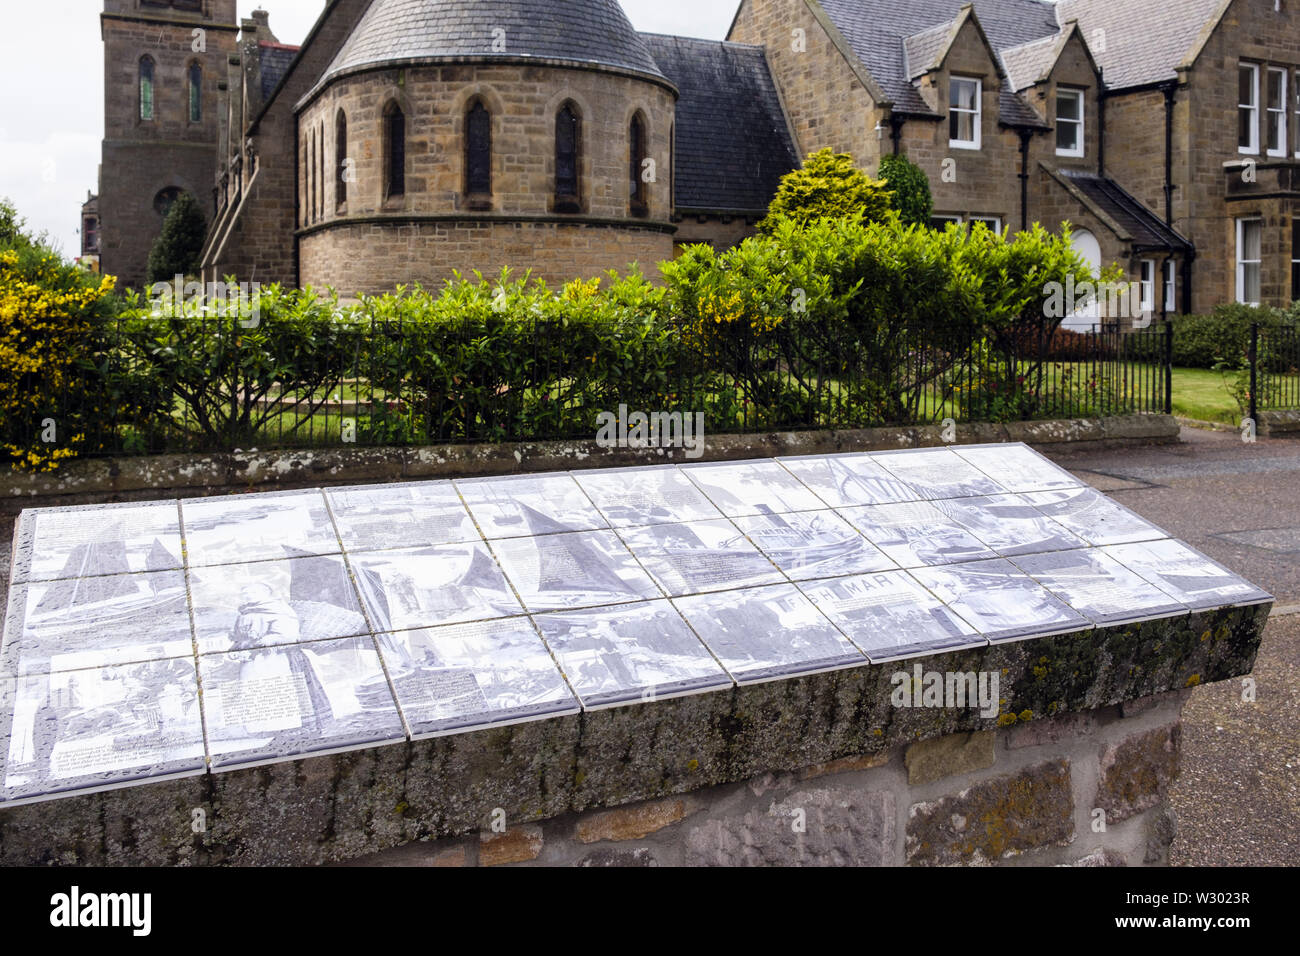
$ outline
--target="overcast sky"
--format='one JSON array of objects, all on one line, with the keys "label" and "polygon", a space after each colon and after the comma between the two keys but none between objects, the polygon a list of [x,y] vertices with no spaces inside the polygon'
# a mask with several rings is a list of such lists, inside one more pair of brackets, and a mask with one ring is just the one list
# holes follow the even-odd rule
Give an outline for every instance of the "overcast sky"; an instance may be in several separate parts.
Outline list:
[{"label": "overcast sky", "polygon": [[[99,27],[100,0],[4,0],[5,29],[0,34],[0,194],[13,200],[34,231],[48,231],[67,257],[79,254],[79,208],[89,190],[95,190],[103,130],[103,50]],[[621,0],[636,29],[715,39],[723,38],[740,0]],[[324,5],[324,0],[239,0],[239,16],[246,17],[259,5],[269,11],[271,28],[283,43],[300,44]]]}]

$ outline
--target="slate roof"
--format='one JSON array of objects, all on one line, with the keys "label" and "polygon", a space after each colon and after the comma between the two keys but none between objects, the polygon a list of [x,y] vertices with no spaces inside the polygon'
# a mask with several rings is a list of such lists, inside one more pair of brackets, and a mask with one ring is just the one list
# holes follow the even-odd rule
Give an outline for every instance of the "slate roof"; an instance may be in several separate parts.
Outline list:
[{"label": "slate roof", "polygon": [[800,164],[762,46],[653,34],[640,35],[662,71],[679,89],[675,130],[675,204],[681,210],[759,212],[765,210],[775,194],[781,177]]},{"label": "slate roof", "polygon": [[261,94],[264,102],[268,99],[288,70],[290,65],[299,52],[299,47],[275,43],[259,43],[262,70],[261,77]]},{"label": "slate roof", "polygon": [[953,27],[952,21],[946,21],[936,26],[904,39],[904,45],[908,79],[913,81],[934,67],[939,56],[946,50]]},{"label": "slate roof", "polygon": [[[821,7],[900,113],[936,116],[912,84],[909,74],[907,38],[916,37],[914,44],[923,51],[929,48],[931,32],[943,34],[940,28],[956,19],[967,0],[820,0]],[[975,13],[995,52],[1060,33],[1054,5],[1043,0],[974,0]],[[1046,129],[1046,125],[1029,104],[1011,90],[1009,83],[1004,86],[999,104],[1002,122]]]},{"label": "slate roof", "polygon": [[1025,44],[1000,51],[1004,69],[1010,81],[1012,89],[1018,92],[1031,86],[1054,66],[1059,36],[1051,36]]},{"label": "slate roof", "polygon": [[[619,67],[662,78],[659,68],[616,0],[375,0],[323,75],[322,82],[343,71],[384,63],[416,59],[484,57],[520,58],[531,57]],[[492,49],[499,30],[504,30],[505,51]]]},{"label": "slate roof", "polygon": [[1164,221],[1111,179],[1083,171],[1062,169],[1057,172],[1072,184],[1098,208],[1120,225],[1132,236],[1134,251],[1163,250],[1186,252],[1192,248],[1191,242],[1167,225]]},{"label": "slate roof", "polygon": [[[1056,11],[1061,24],[1077,18],[1099,67],[1103,69],[1107,88],[1122,89],[1176,78],[1174,70],[1194,48],[1201,34],[1223,6],[1222,0],[1091,0],[1061,0]],[[1105,51],[1094,40],[1097,30],[1105,30]]]}]

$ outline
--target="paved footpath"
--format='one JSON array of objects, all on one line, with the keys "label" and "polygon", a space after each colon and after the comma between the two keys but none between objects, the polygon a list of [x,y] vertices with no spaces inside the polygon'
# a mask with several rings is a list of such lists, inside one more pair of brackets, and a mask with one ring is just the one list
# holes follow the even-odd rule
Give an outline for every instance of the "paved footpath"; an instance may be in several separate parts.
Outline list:
[{"label": "paved footpath", "polygon": [[1236,434],[1182,429],[1182,445],[1108,451],[1077,451],[1050,455],[1058,463],[1127,506],[1275,595],[1277,601],[1254,670],[1256,702],[1244,702],[1241,683],[1223,682],[1196,689],[1185,708],[1181,772],[1171,794],[1179,831],[1169,856],[1173,865],[1300,865],[1300,440],[1264,440],[1245,445]]}]

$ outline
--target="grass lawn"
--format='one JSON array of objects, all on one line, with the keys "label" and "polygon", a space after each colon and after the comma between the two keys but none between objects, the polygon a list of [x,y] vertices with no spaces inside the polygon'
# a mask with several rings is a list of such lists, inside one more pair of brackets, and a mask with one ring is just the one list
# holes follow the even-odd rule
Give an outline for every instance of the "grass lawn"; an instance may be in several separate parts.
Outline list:
[{"label": "grass lawn", "polygon": [[1180,368],[1174,368],[1172,402],[1174,415],[1205,421],[1220,422],[1235,425],[1239,422],[1242,414],[1229,389],[1235,378],[1235,372],[1225,375],[1211,370]]}]

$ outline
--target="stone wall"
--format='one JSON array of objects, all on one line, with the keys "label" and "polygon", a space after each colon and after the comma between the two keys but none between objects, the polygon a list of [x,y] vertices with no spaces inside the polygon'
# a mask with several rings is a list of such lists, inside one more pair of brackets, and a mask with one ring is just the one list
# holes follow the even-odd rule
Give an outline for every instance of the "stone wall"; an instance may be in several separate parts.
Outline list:
[{"label": "stone wall", "polygon": [[1069,718],[946,736],[701,790],[612,809],[566,814],[537,823],[484,828],[471,836],[415,843],[359,858],[355,863],[374,866],[697,866],[734,865],[855,866],[986,864],[1134,866],[1165,864],[1177,825],[1167,802],[1169,788],[1178,773],[1182,707],[1190,691],[1181,691]]},{"label": "stone wall", "polygon": [[835,42],[842,38],[802,0],[743,0],[727,38],[731,41],[766,46],[769,63],[790,119],[800,156],[806,156],[828,146],[837,152],[850,152],[862,168],[875,168],[883,145],[873,130],[884,114],[874,103],[861,77]]},{"label": "stone wall", "polygon": [[377,219],[347,222],[306,233],[300,240],[301,280],[304,286],[333,287],[343,295],[391,292],[397,284],[421,283],[426,289],[437,290],[455,270],[472,279],[476,269],[486,277],[494,280],[505,266],[519,279],[527,272],[556,288],[571,280],[602,276],[609,268],[624,271],[636,263],[650,281],[662,281],[656,264],[671,257],[672,237],[666,227],[628,227],[618,224],[548,219],[521,221],[514,217],[479,217],[470,219],[424,220]]},{"label": "stone wall", "polygon": [[[210,222],[213,214],[212,187],[217,158],[219,98],[217,84],[225,78],[227,59],[235,50],[236,34],[234,0],[214,0],[207,15],[139,5],[135,0],[107,0],[101,22],[104,47],[104,132],[101,173],[101,270],[118,277],[120,286],[144,288],[149,251],[163,224],[163,215],[155,207],[155,197],[166,188],[192,193]],[[140,119],[139,63],[146,54],[154,60],[154,119]],[[193,63],[202,69],[201,120],[190,122],[188,70]]]},{"label": "stone wall", "polygon": [[[355,447],[273,451],[245,451],[199,455],[167,455],[74,461],[49,474],[10,474],[0,485],[0,513],[33,506],[37,498],[125,496],[157,498],[167,492],[241,490],[349,483],[484,476],[531,472],[653,464],[684,459],[682,450],[600,448],[593,439],[583,440],[403,447]],[[1085,445],[1099,447],[1178,442],[1180,426],[1171,416],[1147,414],[1087,420],[958,425],[954,437],[958,444],[1022,441],[1044,450]],[[932,426],[708,436],[701,460],[739,460],[768,457],[929,447],[945,444],[942,426]]]},{"label": "stone wall", "polygon": [[[370,0],[329,0],[324,17],[316,26],[309,45],[283,81],[282,88],[260,116],[248,133],[256,163],[244,152],[245,173],[255,165],[256,172],[241,196],[229,205],[216,230],[210,234],[203,265],[204,277],[211,281],[233,274],[241,281],[276,282],[292,287],[298,284],[295,232],[297,225],[297,156],[298,128],[294,107],[332,60],[367,7]],[[236,136],[234,146],[239,147],[240,141]],[[238,86],[231,86],[238,97]]]}]

